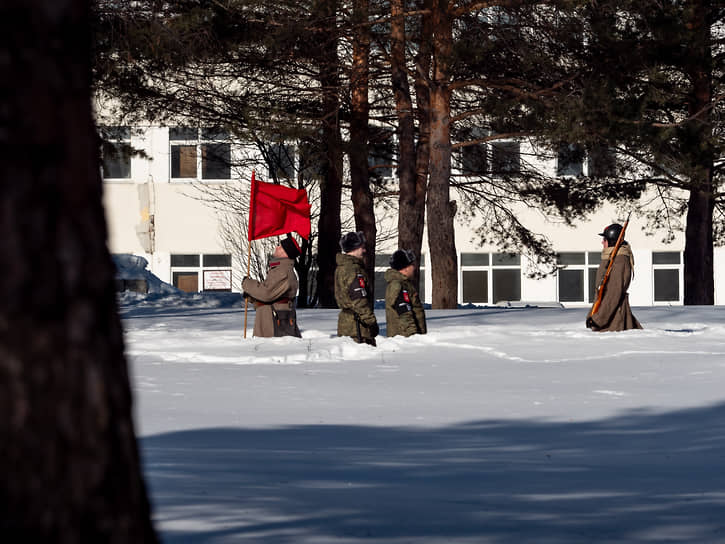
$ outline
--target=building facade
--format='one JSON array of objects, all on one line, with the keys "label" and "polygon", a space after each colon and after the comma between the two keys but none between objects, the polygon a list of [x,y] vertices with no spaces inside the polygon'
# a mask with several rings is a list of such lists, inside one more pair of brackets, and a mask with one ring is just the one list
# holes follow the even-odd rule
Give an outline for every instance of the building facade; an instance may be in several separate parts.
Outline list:
[{"label": "building facade", "polygon": [[[247,158],[254,153],[219,130],[182,127],[117,127],[101,126],[105,210],[109,229],[109,246],[112,253],[127,253],[147,258],[150,271],[164,281],[187,291],[237,291],[247,266],[221,233],[222,213],[205,199],[203,187],[217,187],[236,182],[243,188],[252,173]],[[539,279],[531,278],[532,266],[525,255],[502,253],[494,247],[481,247],[476,243],[474,226],[459,221],[456,225],[456,246],[458,253],[458,299],[460,304],[540,304],[559,303],[565,306],[589,306],[594,294],[594,278],[601,250],[599,231],[619,218],[616,208],[606,206],[573,228],[531,209],[521,209],[523,220],[532,231],[546,235],[559,255],[556,272]],[[633,306],[678,305],[683,303],[683,261],[684,237],[681,233],[668,245],[655,236],[647,236],[634,217],[626,234],[634,252],[635,274],[630,290],[630,301]],[[529,161],[533,151],[520,142],[498,142],[476,149],[466,148],[460,159],[461,170],[489,167],[514,172],[525,155]],[[563,149],[554,157],[537,157],[541,168],[557,176],[579,175],[607,163],[571,149]],[[725,305],[725,250],[715,248],[715,303]],[[379,243],[376,261],[376,294],[384,295],[382,276],[394,247],[395,241]],[[431,300],[430,264],[425,241],[421,269],[423,301]],[[288,163],[293,167],[296,150],[294,144],[280,147]],[[271,173],[264,167],[256,169],[259,178],[268,179]],[[429,221],[426,228],[435,228],[435,224]]]}]

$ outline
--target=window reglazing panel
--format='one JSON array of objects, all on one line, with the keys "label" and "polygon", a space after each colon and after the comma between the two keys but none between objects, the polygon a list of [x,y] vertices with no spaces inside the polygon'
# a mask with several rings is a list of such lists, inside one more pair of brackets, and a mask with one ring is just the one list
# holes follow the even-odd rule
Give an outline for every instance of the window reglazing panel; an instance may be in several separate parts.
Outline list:
[{"label": "window reglazing panel", "polygon": [[519,301],[521,298],[521,274],[520,269],[493,269],[493,302],[496,303],[500,301]]},{"label": "window reglazing panel", "polygon": [[171,254],[171,267],[198,267],[199,265],[200,259],[198,254]]},{"label": "window reglazing panel", "polygon": [[658,265],[677,264],[681,264],[681,256],[680,252],[652,252],[652,260],[653,264]]},{"label": "window reglazing panel", "polygon": [[511,253],[494,253],[493,255],[492,262],[493,266],[520,266],[520,255]]},{"label": "window reglazing panel", "polygon": [[654,269],[654,299],[656,302],[679,301],[680,297],[679,270],[675,269]]},{"label": "window reglazing panel", "polygon": [[230,254],[203,254],[203,267],[231,267],[231,263],[232,259]]},{"label": "window reglazing panel", "polygon": [[171,145],[171,178],[197,178],[196,145]]},{"label": "window reglazing panel", "polygon": [[201,146],[202,158],[202,179],[230,179],[231,153],[230,144],[226,143],[218,143],[216,144],[204,144]]},{"label": "window reglazing panel", "polygon": [[191,127],[171,127],[169,130],[169,136],[170,140],[187,141],[194,140],[198,140],[198,129]]},{"label": "window reglazing panel", "polygon": [[562,252],[557,255],[557,263],[561,265],[585,265],[585,253],[581,252]]},{"label": "window reglazing panel", "polygon": [[601,261],[601,252],[589,252],[587,253],[588,259],[588,264],[592,265],[596,265],[598,266]]},{"label": "window reglazing panel", "polygon": [[461,253],[461,266],[489,266],[489,253]]},{"label": "window reglazing panel", "polygon": [[466,271],[462,271],[463,303],[488,303],[488,272],[483,270]]},{"label": "window reglazing panel", "polygon": [[559,302],[584,302],[584,270],[565,270],[559,270]]}]

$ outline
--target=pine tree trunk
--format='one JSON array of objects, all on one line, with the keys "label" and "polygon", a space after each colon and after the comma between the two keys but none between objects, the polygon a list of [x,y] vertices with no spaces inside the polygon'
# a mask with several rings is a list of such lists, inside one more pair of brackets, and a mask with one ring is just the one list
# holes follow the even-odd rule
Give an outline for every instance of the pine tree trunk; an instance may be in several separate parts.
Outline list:
[{"label": "pine tree trunk", "polygon": [[[399,247],[411,250],[415,253],[417,260],[420,264],[421,255],[425,206],[425,190],[427,182],[427,164],[429,157],[425,156],[425,174],[420,185],[417,170],[417,156],[415,142],[414,112],[406,66],[405,50],[406,46],[404,8],[402,0],[392,0],[391,5],[391,65],[392,83],[396,105],[398,144],[399,209],[398,224],[398,241]],[[419,287],[420,271],[417,266],[412,282]],[[423,86],[423,91],[427,94],[427,87]],[[429,115],[427,108],[425,114]]]},{"label": "pine tree trunk", "polygon": [[713,194],[704,186],[703,190],[691,191],[688,205],[685,248],[684,255],[684,305],[714,305],[713,237],[713,220],[714,201]]},{"label": "pine tree trunk", "polygon": [[[334,295],[334,273],[336,266],[335,258],[339,250],[339,242],[341,231],[340,219],[343,171],[343,154],[339,120],[340,101],[339,96],[340,83],[336,33],[326,29],[318,34],[320,46],[319,69],[319,80],[323,94],[322,103],[323,112],[322,127],[322,139],[326,146],[325,155],[325,170],[320,189],[320,212],[318,224],[318,263],[317,290],[319,305],[324,308],[333,308],[337,307]],[[337,7],[337,0],[321,0],[317,6],[318,20],[334,21]]]},{"label": "pine tree trunk", "polygon": [[709,1],[693,2],[687,13],[691,18],[686,24],[691,33],[688,55],[690,63],[687,72],[692,85],[692,95],[688,105],[691,119],[687,125],[686,152],[690,159],[691,187],[688,205],[684,259],[684,304],[689,305],[714,305],[713,232],[713,215],[715,201],[713,179],[713,153],[711,149],[712,127],[711,107],[712,103],[712,59],[710,39],[711,27]]},{"label": "pine tree trunk", "polygon": [[430,94],[431,123],[430,146],[430,172],[427,202],[428,234],[431,264],[432,286],[432,307],[436,309],[457,308],[458,274],[454,227],[455,203],[450,201],[451,150],[450,129],[450,114],[449,61],[452,51],[452,23],[448,10],[448,0],[438,0],[434,2],[433,19],[434,32],[433,43],[434,79],[431,85]]},{"label": "pine tree trunk", "polygon": [[[423,4],[428,13],[422,15],[422,25],[419,39],[418,52],[415,59],[416,69],[416,75],[414,85],[417,105],[416,112],[418,123],[418,140],[416,148],[416,156],[415,203],[408,227],[411,231],[405,234],[406,238],[410,235],[410,240],[405,246],[413,248],[422,266],[422,245],[425,222],[426,200],[430,163],[430,125],[431,121],[429,79],[431,66],[432,38],[433,32],[431,10],[432,0],[424,0]],[[415,285],[420,286],[420,269],[416,267]]]},{"label": "pine tree trunk", "polygon": [[143,480],[132,418],[132,399],[114,290],[114,268],[107,249],[97,141],[91,112],[88,2],[82,0],[7,0],[0,8],[8,48],[0,68],[0,88],[4,103],[0,136],[0,211],[0,258],[4,272],[0,290],[0,455],[4,480],[0,497],[0,532],[3,542],[73,543],[78,542],[137,543],[156,542]]},{"label": "pine tree trunk", "polygon": [[[369,115],[369,59],[370,41],[368,21],[369,0],[353,0],[353,52],[350,88],[351,99],[350,149],[349,153],[352,196],[356,230],[364,232],[366,239],[366,270],[369,278],[374,278],[376,230],[373,196],[370,188],[368,163]],[[374,298],[374,281],[369,287]]]}]

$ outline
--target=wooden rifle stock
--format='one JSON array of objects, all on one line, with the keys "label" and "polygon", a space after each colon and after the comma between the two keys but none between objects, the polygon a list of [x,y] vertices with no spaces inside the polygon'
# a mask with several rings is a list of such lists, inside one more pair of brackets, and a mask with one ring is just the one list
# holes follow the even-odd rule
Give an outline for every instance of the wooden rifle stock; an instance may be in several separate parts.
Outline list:
[{"label": "wooden rifle stock", "polygon": [[606,271],[598,288],[597,293],[597,297],[593,305],[589,315],[592,316],[597,312],[601,304],[604,291],[607,282],[617,253],[624,240],[624,235],[629,222],[630,213],[622,228],[610,257]]}]

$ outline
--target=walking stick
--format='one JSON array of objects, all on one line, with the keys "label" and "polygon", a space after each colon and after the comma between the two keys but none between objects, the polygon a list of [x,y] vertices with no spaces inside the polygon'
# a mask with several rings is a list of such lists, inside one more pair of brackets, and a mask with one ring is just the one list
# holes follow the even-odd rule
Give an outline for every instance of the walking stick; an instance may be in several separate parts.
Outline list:
[{"label": "walking stick", "polygon": [[601,305],[604,289],[608,280],[616,255],[624,240],[624,235],[631,216],[631,211],[621,230],[611,255],[606,271],[598,288],[597,297],[592,307],[592,309],[589,315],[593,316],[597,311]]}]

